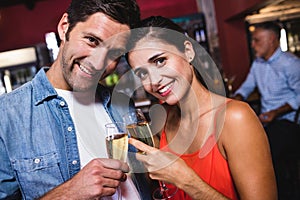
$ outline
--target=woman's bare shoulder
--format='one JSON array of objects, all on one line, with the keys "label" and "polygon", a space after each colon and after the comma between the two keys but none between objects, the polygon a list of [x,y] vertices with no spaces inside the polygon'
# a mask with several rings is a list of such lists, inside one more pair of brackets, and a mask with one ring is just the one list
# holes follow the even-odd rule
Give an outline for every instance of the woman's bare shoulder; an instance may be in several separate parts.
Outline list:
[{"label": "woman's bare shoulder", "polygon": [[247,148],[255,144],[260,144],[265,142],[265,133],[262,125],[252,108],[246,103],[241,101],[236,100],[232,100],[227,103],[226,109],[226,113],[224,119],[224,124],[221,133],[219,142],[221,149],[224,148],[224,155],[230,151],[230,149],[234,149]]},{"label": "woman's bare shoulder", "polygon": [[254,111],[246,102],[244,102],[236,100],[229,100],[226,106],[224,118],[224,124],[223,131],[226,135],[231,134],[237,134],[248,133],[252,132],[257,131],[261,132],[263,129],[262,125]]},{"label": "woman's bare shoulder", "polygon": [[257,117],[254,111],[249,105],[248,103],[241,101],[230,99],[227,104],[226,109],[226,119],[231,120],[237,120],[238,122],[242,122],[245,120],[257,119]]}]

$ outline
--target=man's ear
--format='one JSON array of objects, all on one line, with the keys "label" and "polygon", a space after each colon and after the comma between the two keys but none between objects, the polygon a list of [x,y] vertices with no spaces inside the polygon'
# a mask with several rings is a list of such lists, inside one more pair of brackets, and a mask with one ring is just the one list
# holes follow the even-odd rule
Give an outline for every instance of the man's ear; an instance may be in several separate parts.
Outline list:
[{"label": "man's ear", "polygon": [[184,43],[185,48],[185,52],[184,52],[188,62],[190,63],[194,58],[195,57],[195,53],[192,43],[190,41],[186,40]]},{"label": "man's ear", "polygon": [[65,41],[65,36],[69,26],[68,18],[68,14],[66,13],[64,13],[58,24],[57,28],[59,36],[61,41]]}]

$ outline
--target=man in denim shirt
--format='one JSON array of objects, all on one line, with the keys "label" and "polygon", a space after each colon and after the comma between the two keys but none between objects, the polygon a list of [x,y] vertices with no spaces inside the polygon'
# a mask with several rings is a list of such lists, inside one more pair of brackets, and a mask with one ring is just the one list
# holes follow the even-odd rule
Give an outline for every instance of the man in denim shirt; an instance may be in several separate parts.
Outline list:
[{"label": "man in denim shirt", "polygon": [[[57,59],[50,68],[42,68],[32,81],[13,91],[0,97],[1,106],[0,133],[0,199],[100,199],[101,197],[113,195],[120,184],[123,191],[123,199],[140,199],[139,194],[129,178],[125,181],[126,177],[125,173],[129,171],[128,165],[120,161],[105,158],[105,145],[101,128],[106,122],[120,120],[120,115],[117,111],[118,107],[111,104],[109,92],[98,84],[99,80],[112,72],[115,68],[120,57],[124,52],[129,31],[139,20],[140,15],[139,8],[134,0],[125,0],[121,1],[111,0],[73,0],[68,9],[63,15],[57,27],[61,42],[60,49]],[[94,146],[96,150],[89,147],[90,142],[94,140],[93,136],[103,139],[99,143],[100,149],[97,153],[97,140]],[[85,130],[87,122],[91,126],[89,130]],[[117,199],[116,195],[107,198]],[[94,135],[88,135],[93,131]]]}]

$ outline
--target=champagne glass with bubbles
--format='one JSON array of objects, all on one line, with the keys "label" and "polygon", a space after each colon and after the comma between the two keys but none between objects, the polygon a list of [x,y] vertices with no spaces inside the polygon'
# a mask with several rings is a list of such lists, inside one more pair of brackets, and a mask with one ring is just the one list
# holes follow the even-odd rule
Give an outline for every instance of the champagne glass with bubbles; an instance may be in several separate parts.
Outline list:
[{"label": "champagne glass with bubbles", "polygon": [[[126,162],[127,158],[128,148],[128,136],[126,127],[125,123],[121,122],[116,122],[114,123],[109,123],[105,125],[106,133],[106,145],[108,157],[112,159],[117,159]],[[119,185],[117,189],[118,196],[118,200],[122,199],[121,189]]]},{"label": "champagne glass with bubbles", "polygon": [[[136,110],[126,113],[123,117],[123,118],[125,122],[128,133],[131,137],[140,141],[150,146],[158,148],[155,144],[152,132],[149,126],[149,124],[141,109],[136,109]],[[156,189],[155,189],[152,195],[153,199],[156,200],[165,200],[170,199],[174,196],[178,189],[177,187],[172,188],[168,188],[165,184],[164,181],[158,181],[160,186]],[[137,152],[142,154],[145,152],[139,151]]]}]

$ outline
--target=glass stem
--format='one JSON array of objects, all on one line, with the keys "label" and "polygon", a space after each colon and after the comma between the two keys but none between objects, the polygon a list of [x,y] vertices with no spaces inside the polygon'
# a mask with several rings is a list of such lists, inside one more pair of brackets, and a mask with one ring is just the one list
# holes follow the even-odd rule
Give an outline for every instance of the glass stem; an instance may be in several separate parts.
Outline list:
[{"label": "glass stem", "polygon": [[159,181],[159,185],[160,185],[161,192],[164,198],[168,198],[169,194],[168,193],[168,189],[164,182],[165,181]]},{"label": "glass stem", "polygon": [[122,200],[122,194],[121,190],[121,186],[120,184],[117,188],[118,198],[118,200]]}]

